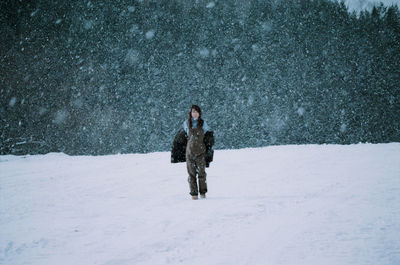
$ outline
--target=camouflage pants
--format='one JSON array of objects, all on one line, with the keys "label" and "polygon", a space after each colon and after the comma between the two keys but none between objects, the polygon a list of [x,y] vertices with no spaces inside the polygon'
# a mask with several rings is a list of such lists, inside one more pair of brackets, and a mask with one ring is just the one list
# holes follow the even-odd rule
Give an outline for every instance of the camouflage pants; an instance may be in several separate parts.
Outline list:
[{"label": "camouflage pants", "polygon": [[[205,170],[206,164],[205,159],[205,155],[202,155],[198,156],[186,156],[187,170],[189,175],[188,180],[190,189],[190,193],[192,196],[197,195],[200,191],[200,194],[205,194],[207,191],[206,173]],[[198,175],[198,182],[199,184],[197,185],[196,175]]]}]

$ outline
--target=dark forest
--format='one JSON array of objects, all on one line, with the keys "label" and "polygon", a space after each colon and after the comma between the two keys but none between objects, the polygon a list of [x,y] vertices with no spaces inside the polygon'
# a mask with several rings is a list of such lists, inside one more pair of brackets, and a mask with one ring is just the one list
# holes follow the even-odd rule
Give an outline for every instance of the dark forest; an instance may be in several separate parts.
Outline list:
[{"label": "dark forest", "polygon": [[397,6],[376,6],[371,11],[349,12],[343,3],[325,0],[269,1],[143,1],[41,1],[2,1],[0,11],[0,32],[2,36],[0,50],[0,154],[15,154],[19,155],[58,152],[74,155],[97,155],[121,153],[139,153],[170,150],[175,133],[182,125],[192,104],[201,105],[203,117],[214,131],[216,138],[215,149],[228,149],[293,144],[339,144],[400,142],[400,14]]}]

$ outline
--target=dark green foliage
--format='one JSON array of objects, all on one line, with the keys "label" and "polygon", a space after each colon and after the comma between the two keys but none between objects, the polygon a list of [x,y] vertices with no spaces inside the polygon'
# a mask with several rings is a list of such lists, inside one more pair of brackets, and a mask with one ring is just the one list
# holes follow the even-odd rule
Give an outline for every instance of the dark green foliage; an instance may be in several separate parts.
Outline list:
[{"label": "dark green foliage", "polygon": [[400,17],[398,6],[386,7],[382,5],[358,14],[350,14],[344,4],[326,0],[266,1],[186,1],[182,0],[160,1],[57,1],[3,1],[0,10],[1,35],[0,58],[0,141],[0,154],[17,154],[55,152],[64,152],[70,154],[100,154],[163,151],[170,150],[173,137],[186,118],[191,104],[201,105],[206,120],[215,133],[217,149],[251,147],[281,144],[384,142],[400,141]]}]

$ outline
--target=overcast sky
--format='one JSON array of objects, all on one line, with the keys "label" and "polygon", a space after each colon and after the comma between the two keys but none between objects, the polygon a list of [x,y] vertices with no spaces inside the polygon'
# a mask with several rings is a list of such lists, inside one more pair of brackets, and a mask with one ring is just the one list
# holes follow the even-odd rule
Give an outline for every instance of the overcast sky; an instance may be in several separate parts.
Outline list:
[{"label": "overcast sky", "polygon": [[345,0],[346,5],[347,4],[351,11],[354,10],[359,11],[366,8],[366,9],[370,10],[374,4],[378,4],[381,2],[388,6],[393,4],[397,4],[400,8],[400,0]]}]

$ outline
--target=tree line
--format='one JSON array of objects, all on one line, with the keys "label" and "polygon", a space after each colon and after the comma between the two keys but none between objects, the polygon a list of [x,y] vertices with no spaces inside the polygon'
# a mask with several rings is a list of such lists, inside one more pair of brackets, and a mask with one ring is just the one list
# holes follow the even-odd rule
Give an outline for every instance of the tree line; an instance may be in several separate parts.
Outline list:
[{"label": "tree line", "polygon": [[349,13],[344,3],[326,0],[269,1],[265,0],[191,1],[176,0],[166,1],[56,1],[3,1],[0,13],[2,44],[0,48],[0,102],[0,154],[16,154],[62,152],[69,154],[102,154],[165,151],[169,150],[175,133],[186,117],[192,103],[202,106],[205,118],[215,132],[217,149],[252,147],[288,144],[349,144],[363,142],[382,143],[400,141],[400,14],[397,6],[378,5],[370,11]]}]

